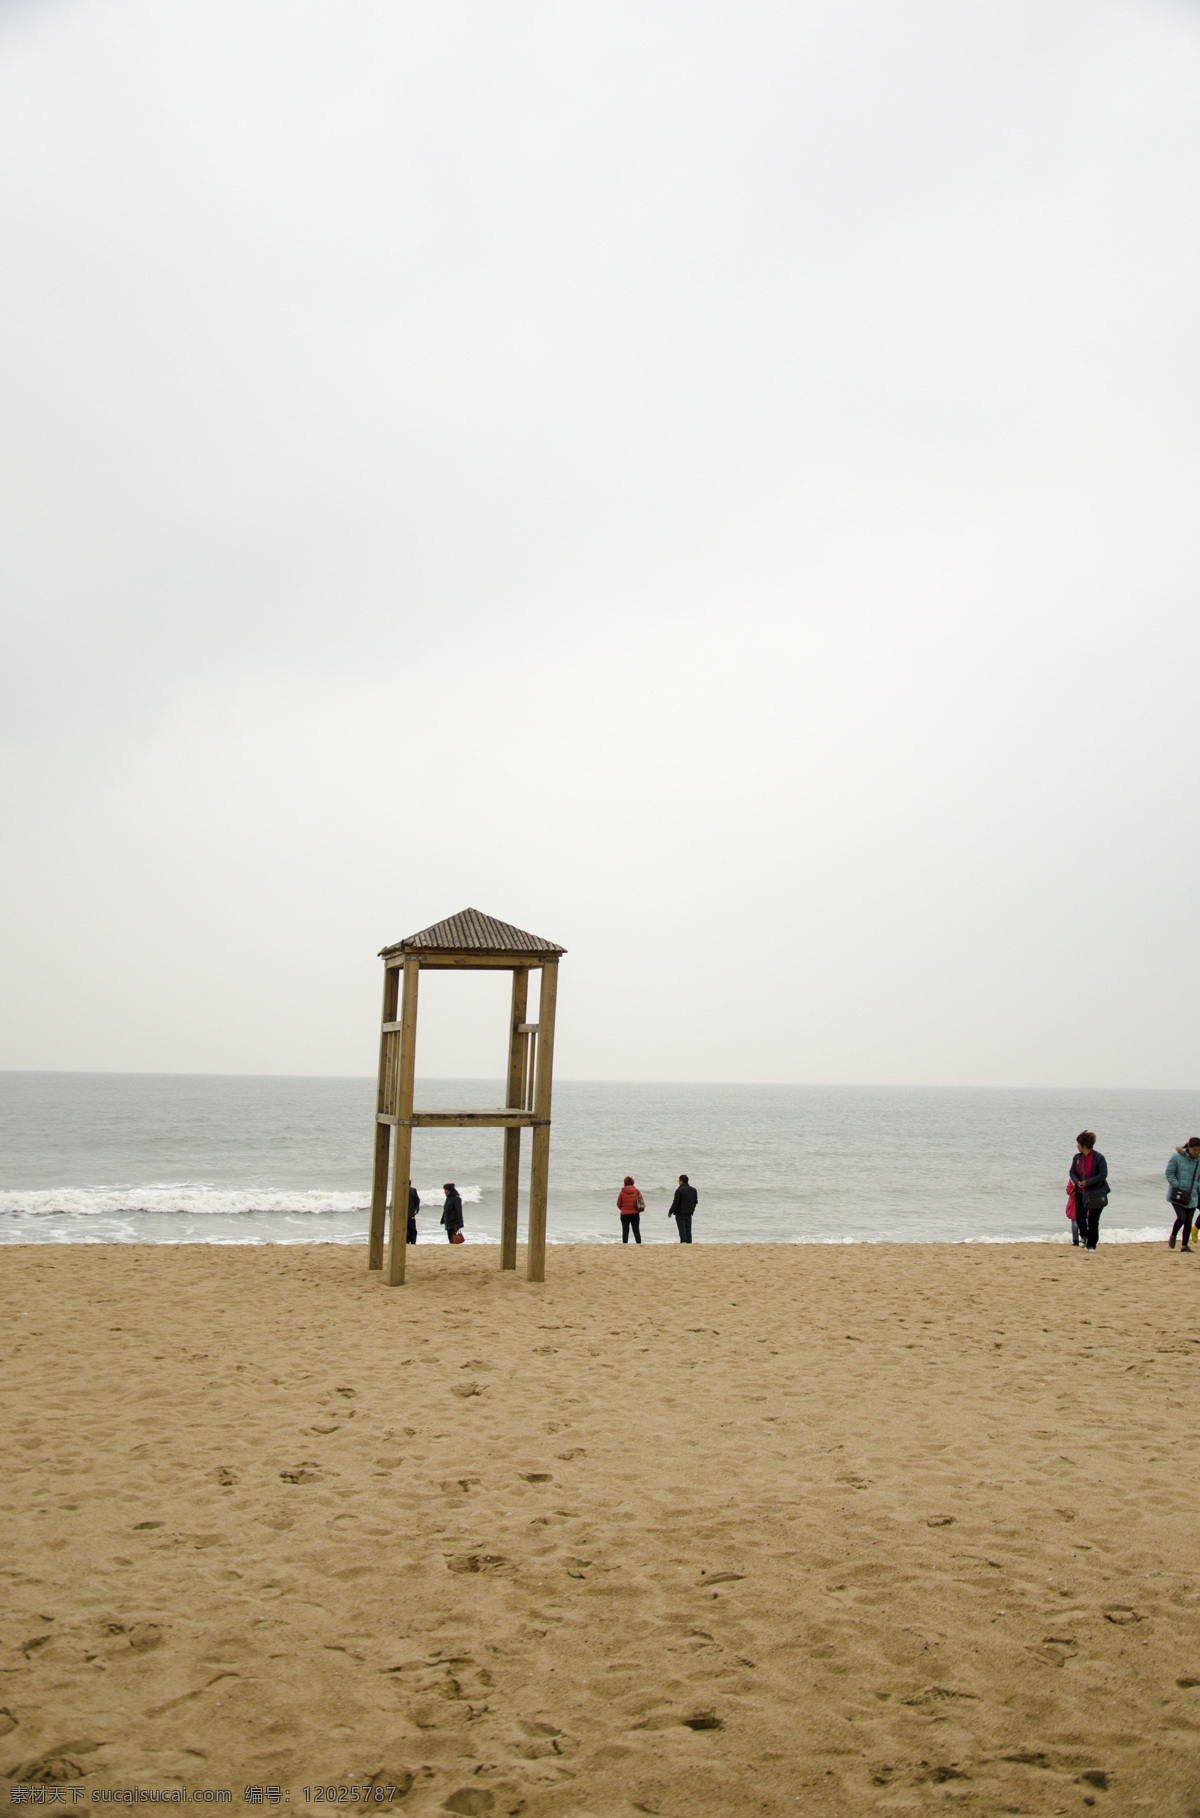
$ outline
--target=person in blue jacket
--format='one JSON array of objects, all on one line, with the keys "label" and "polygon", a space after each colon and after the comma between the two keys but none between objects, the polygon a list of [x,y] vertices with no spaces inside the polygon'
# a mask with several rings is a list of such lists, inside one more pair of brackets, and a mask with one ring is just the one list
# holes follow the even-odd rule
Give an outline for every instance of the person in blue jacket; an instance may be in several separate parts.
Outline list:
[{"label": "person in blue jacket", "polygon": [[1169,1240],[1169,1247],[1175,1248],[1177,1235],[1182,1231],[1182,1252],[1187,1253],[1191,1249],[1192,1227],[1200,1196],[1200,1137],[1194,1137],[1174,1152],[1165,1171],[1168,1184],[1168,1200],[1175,1212],[1175,1220]]},{"label": "person in blue jacket", "polygon": [[1100,1213],[1108,1202],[1109,1192],[1106,1159],[1095,1147],[1096,1138],[1093,1132],[1085,1130],[1077,1136],[1077,1154],[1072,1160],[1069,1172],[1076,1211],[1076,1223],[1080,1241],[1089,1252],[1095,1250],[1098,1243]]}]

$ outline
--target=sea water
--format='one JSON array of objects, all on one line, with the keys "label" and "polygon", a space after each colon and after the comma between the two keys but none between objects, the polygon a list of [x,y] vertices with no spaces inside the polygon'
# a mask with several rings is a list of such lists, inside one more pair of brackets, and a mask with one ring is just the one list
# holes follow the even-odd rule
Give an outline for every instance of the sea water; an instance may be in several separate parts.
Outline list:
[{"label": "sea water", "polygon": [[[650,1242],[676,1241],[666,1214],[678,1175],[687,1171],[700,1196],[694,1231],[697,1242],[1069,1241],[1064,1188],[1077,1130],[1092,1127],[1109,1162],[1112,1198],[1100,1224],[1102,1241],[1161,1241],[1171,1224],[1163,1170],[1174,1147],[1200,1129],[1200,1092],[604,1083],[561,1081],[555,1084],[548,1224],[549,1241],[619,1242],[616,1196],[626,1174],[633,1174],[646,1199],[642,1236]],[[0,1072],[0,1242],[364,1242],[367,1231],[375,1085],[370,1079]],[[416,1131],[412,1175],[421,1195],[420,1242],[445,1242],[438,1224],[445,1181],[455,1180],[464,1201],[467,1242],[499,1242],[501,1131]],[[498,1081],[418,1081],[417,1106],[492,1105],[503,1097]],[[520,1235],[524,1239],[530,1144],[524,1134]]]}]

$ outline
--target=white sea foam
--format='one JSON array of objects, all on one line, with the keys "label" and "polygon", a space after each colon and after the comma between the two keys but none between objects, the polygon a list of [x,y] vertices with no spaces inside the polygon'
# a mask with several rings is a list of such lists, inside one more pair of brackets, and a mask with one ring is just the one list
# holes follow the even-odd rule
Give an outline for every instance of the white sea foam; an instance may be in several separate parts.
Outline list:
[{"label": "white sea foam", "polygon": [[[1100,1244],[1127,1244],[1161,1242],[1165,1240],[1166,1232],[1163,1226],[1146,1226],[1135,1228],[1107,1227],[1101,1226]],[[1072,1241],[1069,1231],[1027,1235],[983,1235],[966,1238],[960,1241],[980,1244],[1017,1243],[1064,1244],[1071,1248]]]},{"label": "white sea foam", "polygon": [[[144,1186],[79,1186],[51,1189],[0,1191],[0,1217],[134,1217],[142,1215],[205,1217],[231,1217],[250,1215],[318,1216],[328,1214],[368,1214],[370,1200],[362,1193],[311,1190],[219,1187],[202,1183],[175,1183]],[[440,1208],[444,1197],[441,1188],[419,1189],[423,1213]],[[476,1185],[458,1189],[465,1204],[479,1204],[483,1190]]]},{"label": "white sea foam", "polygon": [[[139,1185],[76,1186],[47,1189],[11,1189],[0,1192],[0,1243],[213,1243],[217,1244],[308,1243],[364,1243],[368,1233],[369,1201],[365,1193],[317,1189],[230,1187],[196,1181]],[[421,1243],[446,1240],[437,1223],[445,1193],[439,1188],[422,1189]],[[459,1189],[467,1207],[478,1206],[484,1195],[478,1184]],[[466,1242],[494,1242],[492,1236],[467,1229]]]}]

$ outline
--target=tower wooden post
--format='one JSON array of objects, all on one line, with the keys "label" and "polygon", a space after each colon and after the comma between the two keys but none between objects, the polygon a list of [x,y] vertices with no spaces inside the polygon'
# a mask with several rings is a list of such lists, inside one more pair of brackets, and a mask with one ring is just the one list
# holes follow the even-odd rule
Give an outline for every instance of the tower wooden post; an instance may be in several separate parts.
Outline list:
[{"label": "tower wooden post", "polygon": [[395,1102],[397,1119],[386,1280],[388,1285],[402,1285],[405,1274],[408,1207],[410,1181],[418,992],[420,960],[407,956],[404,961],[400,1037]]},{"label": "tower wooden post", "polygon": [[382,1268],[392,1127],[380,1120],[380,1115],[388,1110],[388,1080],[390,1049],[387,1026],[394,1021],[397,1001],[398,968],[385,968],[378,1073],[373,1177],[370,1216],[368,1268],[373,1270]]},{"label": "tower wooden post", "polygon": [[543,964],[539,1007],[537,1069],[533,1127],[529,1222],[527,1252],[527,1279],[532,1282],[544,1282],[553,1052],[558,963],[553,961]]},{"label": "tower wooden post", "polygon": [[[501,1251],[501,1270],[515,1270],[516,1262],[521,1131],[518,1125],[505,1128],[503,1167]],[[523,1067],[526,1039],[522,1031],[527,1007],[529,970],[518,966],[513,972],[511,1004],[509,1061],[505,1105],[514,1107],[522,1102]]]}]

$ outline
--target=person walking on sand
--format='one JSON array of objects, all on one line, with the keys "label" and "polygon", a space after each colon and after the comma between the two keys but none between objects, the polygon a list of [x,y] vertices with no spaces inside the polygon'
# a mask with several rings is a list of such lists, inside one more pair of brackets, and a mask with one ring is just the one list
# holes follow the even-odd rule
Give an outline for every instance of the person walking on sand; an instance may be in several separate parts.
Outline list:
[{"label": "person walking on sand", "polygon": [[1174,1249],[1177,1236],[1182,1229],[1182,1252],[1187,1254],[1191,1250],[1192,1228],[1200,1197],[1200,1137],[1194,1137],[1177,1149],[1170,1159],[1165,1172],[1168,1183],[1168,1200],[1176,1214],[1168,1246]]},{"label": "person walking on sand", "polygon": [[1070,1164],[1070,1184],[1073,1189],[1077,1226],[1080,1242],[1088,1252],[1095,1250],[1098,1243],[1100,1213],[1108,1203],[1109,1191],[1106,1159],[1095,1147],[1096,1134],[1085,1130],[1077,1136],[1077,1153]]},{"label": "person walking on sand", "polygon": [[446,1230],[448,1241],[452,1243],[465,1241],[461,1235],[464,1223],[462,1201],[455,1184],[451,1183],[444,1183],[445,1201],[440,1223]]},{"label": "person walking on sand", "polygon": [[414,1246],[418,1241],[417,1214],[420,1209],[420,1198],[417,1189],[410,1183],[408,1209],[406,1243]]},{"label": "person walking on sand", "polygon": [[642,1241],[640,1229],[640,1214],[645,1208],[644,1198],[636,1186],[632,1176],[626,1176],[617,1200],[617,1204],[621,1217],[622,1239],[623,1244],[627,1244],[632,1233],[635,1242],[640,1245]]},{"label": "person walking on sand", "polygon": [[688,1244],[692,1244],[692,1219],[698,1199],[698,1191],[690,1185],[687,1174],[681,1174],[672,1204],[666,1216],[676,1219],[679,1241]]}]

